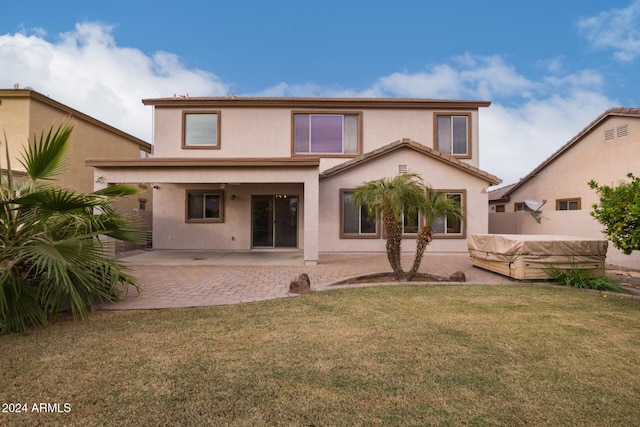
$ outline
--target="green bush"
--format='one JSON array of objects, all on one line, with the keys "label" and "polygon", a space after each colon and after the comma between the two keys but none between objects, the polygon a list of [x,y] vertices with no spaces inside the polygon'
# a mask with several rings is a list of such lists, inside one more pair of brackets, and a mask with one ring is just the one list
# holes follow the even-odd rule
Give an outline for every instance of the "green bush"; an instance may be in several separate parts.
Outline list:
[{"label": "green bush", "polygon": [[0,333],[26,330],[29,326],[42,325],[56,318],[62,307],[69,307],[75,317],[83,318],[91,311],[95,302],[100,300],[113,301],[120,299],[121,291],[126,292],[129,285],[138,288],[136,279],[126,273],[126,268],[109,257],[113,242],[101,238],[106,235],[115,239],[136,241],[140,234],[129,220],[115,211],[111,205],[116,197],[136,192],[132,189],[118,184],[89,194],[84,194],[51,185],[52,181],[65,164],[68,142],[72,129],[71,125],[62,125],[56,130],[52,128],[27,146],[21,162],[28,176],[23,180],[13,179],[8,149],[5,145],[6,175],[0,170]]},{"label": "green bush", "polygon": [[587,289],[592,289],[602,291],[608,291],[620,293],[624,293],[625,292],[618,282],[605,276],[597,277],[591,277],[590,270],[580,268],[574,265],[569,269],[562,269],[553,265],[549,265],[546,270],[558,284],[573,287]]},{"label": "green bush", "polygon": [[600,185],[593,180],[589,182],[589,186],[597,191],[599,198],[599,204],[594,204],[591,215],[606,228],[603,231],[615,247],[628,255],[635,251],[640,250],[640,178],[630,173],[626,176],[630,181],[620,183],[616,186]]}]

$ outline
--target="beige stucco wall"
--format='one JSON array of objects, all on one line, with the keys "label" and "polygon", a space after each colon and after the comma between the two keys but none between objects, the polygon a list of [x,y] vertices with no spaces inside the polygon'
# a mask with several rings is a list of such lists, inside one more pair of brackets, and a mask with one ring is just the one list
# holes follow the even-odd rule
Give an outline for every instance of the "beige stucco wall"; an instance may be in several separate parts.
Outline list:
[{"label": "beige stucco wall", "polygon": [[[195,158],[226,157],[290,157],[292,141],[291,136],[291,108],[220,108],[221,119],[220,134],[220,149],[182,149],[182,113],[187,110],[180,108],[155,107],[154,152],[155,157],[191,157]],[[434,129],[434,110],[396,109],[362,109],[358,110],[337,110],[340,112],[362,112],[362,128],[363,154],[401,139],[408,138],[429,147],[433,147]],[[472,139],[472,158],[462,160],[478,168],[478,111],[464,111],[471,113]],[[321,171],[341,163],[349,158],[322,158],[320,167]],[[200,108],[187,111],[204,110]]]},{"label": "beige stucco wall", "polygon": [[154,211],[154,230],[153,243],[155,249],[205,249],[248,250],[252,248],[251,235],[251,200],[253,195],[265,195],[282,194],[299,196],[298,227],[298,248],[304,248],[304,216],[300,213],[304,212],[304,189],[302,184],[260,184],[224,185],[224,223],[189,223],[185,222],[186,190],[220,190],[220,184],[204,184],[190,183],[188,184],[161,184],[155,195],[156,207]]},{"label": "beige stucco wall", "polygon": [[[488,220],[486,206],[488,202],[488,194],[482,190],[489,185],[481,179],[431,158],[420,154],[410,149],[402,149],[368,162],[360,166],[321,180],[320,191],[320,216],[322,220],[320,224],[320,252],[345,252],[352,251],[367,252],[372,251],[385,252],[385,241],[382,236],[378,239],[340,239],[340,189],[351,189],[357,187],[366,181],[378,179],[382,177],[393,177],[399,173],[399,165],[406,165],[409,170],[418,173],[433,188],[439,190],[466,190],[466,212],[467,216],[466,235],[477,233],[488,233]],[[436,238],[426,250],[436,252],[467,252],[467,238]],[[403,242],[403,251],[415,251],[415,239],[407,238]]]},{"label": "beige stucco wall", "polygon": [[[43,132],[47,133],[52,125],[56,128],[62,123],[72,123],[74,128],[69,140],[68,163],[63,172],[57,176],[56,184],[84,193],[92,192],[94,188],[94,168],[85,165],[86,158],[140,158],[140,149],[151,150],[149,145],[133,137],[37,93],[27,90],[0,90],[0,131],[5,133],[9,144],[12,170],[25,170],[19,162],[22,157],[26,145],[33,141],[34,133],[39,138]],[[141,185],[140,181],[132,181],[131,185],[139,190],[138,194],[122,199],[118,202],[118,208],[126,210],[133,210],[139,208],[139,199],[146,199],[148,211],[152,209],[152,193],[149,186]],[[0,132],[2,143],[2,153],[0,163],[6,169],[6,162],[4,154],[4,135]],[[142,142],[144,147],[137,143]]]},{"label": "beige stucco wall", "polygon": [[[22,155],[24,146],[33,140],[34,134],[39,138],[43,131],[48,132],[52,125],[56,128],[62,123],[71,123],[74,127],[69,143],[69,155],[67,168],[58,178],[58,182],[67,187],[82,192],[93,192],[93,169],[85,165],[85,158],[139,158],[141,147],[135,138],[84,115],[45,97],[27,90],[0,91],[0,131],[5,131],[9,145],[13,169],[23,170],[18,160]],[[1,163],[6,167],[3,154]]]},{"label": "beige stucco wall", "polygon": [[5,152],[5,135],[8,145],[12,170],[25,170],[18,161],[21,157],[22,147],[27,144],[31,135],[29,107],[30,103],[29,98],[0,98],[0,133],[0,146],[2,149],[0,155],[0,164],[4,169],[7,166]]},{"label": "beige stucco wall", "polygon": [[[59,181],[69,187],[81,192],[93,192],[93,169],[85,165],[85,159],[90,158],[140,158],[140,147],[121,135],[112,133],[107,130],[79,118],[72,118],[70,121],[74,127],[69,142],[69,160],[67,168],[59,177]],[[69,121],[67,115],[46,104],[32,102],[31,109],[30,129],[38,133],[42,130],[47,130],[55,120],[55,127],[62,121]]]},{"label": "beige stucco wall", "polygon": [[[330,178],[318,180],[320,172],[349,160],[355,156],[320,158],[320,168],[254,167],[205,167],[191,168],[171,167],[97,167],[95,174],[104,174],[108,181],[126,181],[132,179],[156,184],[159,188],[154,191],[154,248],[251,250],[251,195],[292,193],[300,196],[300,215],[298,223],[298,246],[304,249],[306,262],[317,260],[317,252],[366,251],[384,252],[385,244],[383,238],[376,240],[339,239],[339,202],[340,188],[356,187],[364,181],[397,174],[400,163],[422,174],[433,187],[442,190],[464,191],[469,222],[466,227],[466,234],[487,232],[487,193],[482,190],[490,185],[486,180],[413,150],[396,151]],[[367,153],[405,138],[433,148],[434,136],[434,112],[471,114],[471,158],[461,160],[478,167],[478,116],[476,106],[465,110],[399,108],[382,106],[378,102],[368,108],[342,109],[336,107],[321,109],[296,108],[291,105],[273,107],[231,106],[217,108],[215,101],[210,101],[211,108],[195,108],[163,104],[154,106],[154,158],[231,159],[236,158],[290,158],[292,154],[292,111],[334,112],[338,113],[357,112],[362,114],[361,127],[362,153]],[[220,130],[219,149],[182,149],[183,111],[220,111]],[[185,190],[190,189],[220,189],[220,183],[225,183],[225,223],[193,224],[185,222]],[[467,252],[466,239],[438,239],[429,250]],[[415,240],[405,243],[405,250],[415,250]],[[198,101],[194,105],[209,104]]]},{"label": "beige stucco wall", "polygon": [[[299,195],[298,237],[298,248],[304,249],[304,259],[307,264],[315,264],[318,259],[318,167],[293,168],[289,167],[273,168],[269,167],[203,168],[105,168],[95,167],[95,175],[104,177],[109,182],[127,182],[137,179],[152,183],[155,187],[153,195],[154,202],[153,223],[153,247],[157,249],[212,249],[251,250],[251,195],[286,194]],[[199,190],[221,190],[224,183],[224,198],[225,202],[224,223],[187,224],[185,220],[185,193],[186,189]],[[101,185],[96,182],[96,189]]]},{"label": "beige stucco wall", "polygon": [[[596,238],[604,238],[601,225],[590,216],[591,205],[598,202],[598,194],[587,185],[592,178],[601,184],[614,185],[625,178],[628,172],[640,175],[640,119],[627,117],[610,117],[602,122],[584,137],[511,194],[510,200],[506,205],[506,213],[491,213],[490,220],[492,232],[503,232],[511,227],[513,233],[524,234],[557,234],[572,235]],[[514,214],[514,203],[522,202],[526,199],[546,200],[540,224],[527,212]],[[627,256],[609,245],[607,263],[633,268],[640,268],[640,254]],[[556,211],[556,199],[581,198],[581,211]],[[629,124],[629,136],[604,142],[604,130]]]}]

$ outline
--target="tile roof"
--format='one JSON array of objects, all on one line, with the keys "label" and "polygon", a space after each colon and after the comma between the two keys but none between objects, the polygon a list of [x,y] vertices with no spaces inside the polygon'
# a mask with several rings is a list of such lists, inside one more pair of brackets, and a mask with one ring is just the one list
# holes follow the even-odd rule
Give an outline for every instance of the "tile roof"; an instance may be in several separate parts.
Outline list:
[{"label": "tile roof", "polygon": [[351,168],[356,167],[362,164],[396,150],[405,148],[412,149],[424,155],[442,162],[450,166],[464,171],[475,176],[486,180],[492,185],[498,185],[503,181],[497,177],[458,159],[450,155],[445,154],[406,138],[391,143],[387,145],[362,155],[326,170],[320,174],[320,178],[326,178],[340,173]]},{"label": "tile roof", "polygon": [[513,188],[516,184],[515,183],[492,190],[489,193],[489,202],[500,201],[505,200],[505,199],[504,195]]},{"label": "tile roof", "polygon": [[488,107],[491,103],[490,101],[474,100],[451,100],[416,98],[333,98],[311,97],[243,97],[236,96],[220,97],[191,97],[187,95],[182,95],[169,98],[142,99],[143,104],[161,107],[207,107],[216,106],[234,108],[232,107],[293,108],[403,108],[416,109],[435,108],[474,109],[482,107]]}]

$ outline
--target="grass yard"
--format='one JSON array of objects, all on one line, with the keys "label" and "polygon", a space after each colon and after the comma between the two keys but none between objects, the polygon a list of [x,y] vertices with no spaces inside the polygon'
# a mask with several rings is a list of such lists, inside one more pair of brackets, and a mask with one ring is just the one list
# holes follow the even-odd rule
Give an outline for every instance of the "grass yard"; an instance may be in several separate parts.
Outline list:
[{"label": "grass yard", "polygon": [[[86,322],[63,321],[23,335],[0,336],[0,401],[5,411],[26,403],[27,412],[0,412],[0,426],[70,425],[75,426],[132,425],[138,426],[271,425],[408,426],[412,425],[573,426],[637,426],[640,419],[640,302],[571,289],[546,286],[511,285],[507,286],[398,286],[354,288],[313,293],[302,297],[233,306],[132,312],[99,312]],[[48,413],[33,410],[39,403],[49,403]]]}]

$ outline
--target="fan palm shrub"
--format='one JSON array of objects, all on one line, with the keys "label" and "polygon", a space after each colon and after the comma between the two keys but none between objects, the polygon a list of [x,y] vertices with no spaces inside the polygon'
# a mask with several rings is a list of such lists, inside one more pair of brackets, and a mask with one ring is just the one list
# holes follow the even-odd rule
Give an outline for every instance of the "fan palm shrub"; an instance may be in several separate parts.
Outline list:
[{"label": "fan palm shrub", "polygon": [[423,215],[424,223],[418,230],[416,241],[416,253],[412,267],[408,274],[408,280],[410,280],[416,275],[419,268],[427,246],[432,241],[434,232],[433,225],[438,218],[446,217],[448,221],[458,222],[459,221],[465,221],[461,204],[452,198],[449,197],[446,193],[438,192],[425,185],[425,196],[423,204],[419,208],[419,212]]},{"label": "fan palm shrub", "polygon": [[[433,234],[433,224],[436,219],[445,216],[457,219],[463,219],[461,206],[443,193],[439,193],[424,183],[422,179],[418,174],[411,172],[406,172],[391,178],[383,178],[366,182],[357,188],[352,195],[352,202],[356,205],[366,207],[369,218],[378,221],[381,217],[386,236],[386,245],[387,257],[394,274],[396,280],[411,280],[417,273],[427,245],[431,242]],[[408,273],[404,272],[401,262],[401,247],[403,228],[403,215],[413,219],[417,213],[421,213],[425,221],[418,231],[417,240],[416,254],[412,268]]]},{"label": "fan palm shrub", "polygon": [[63,307],[69,307],[75,318],[84,318],[89,314],[97,301],[117,301],[132,286],[139,290],[136,279],[127,273],[126,267],[111,258],[113,239],[104,239],[105,235],[120,240],[139,241],[141,234],[129,219],[117,213],[111,205],[116,197],[132,194],[137,190],[122,185],[116,185],[88,194],[83,194],[54,185],[54,179],[63,169],[67,161],[68,141],[73,129],[72,125],[63,123],[33,137],[23,153],[21,163],[26,171],[26,178],[18,180],[12,175],[7,138],[4,134],[6,168],[0,168],[0,333],[25,330],[30,326],[43,325],[55,318]]}]

